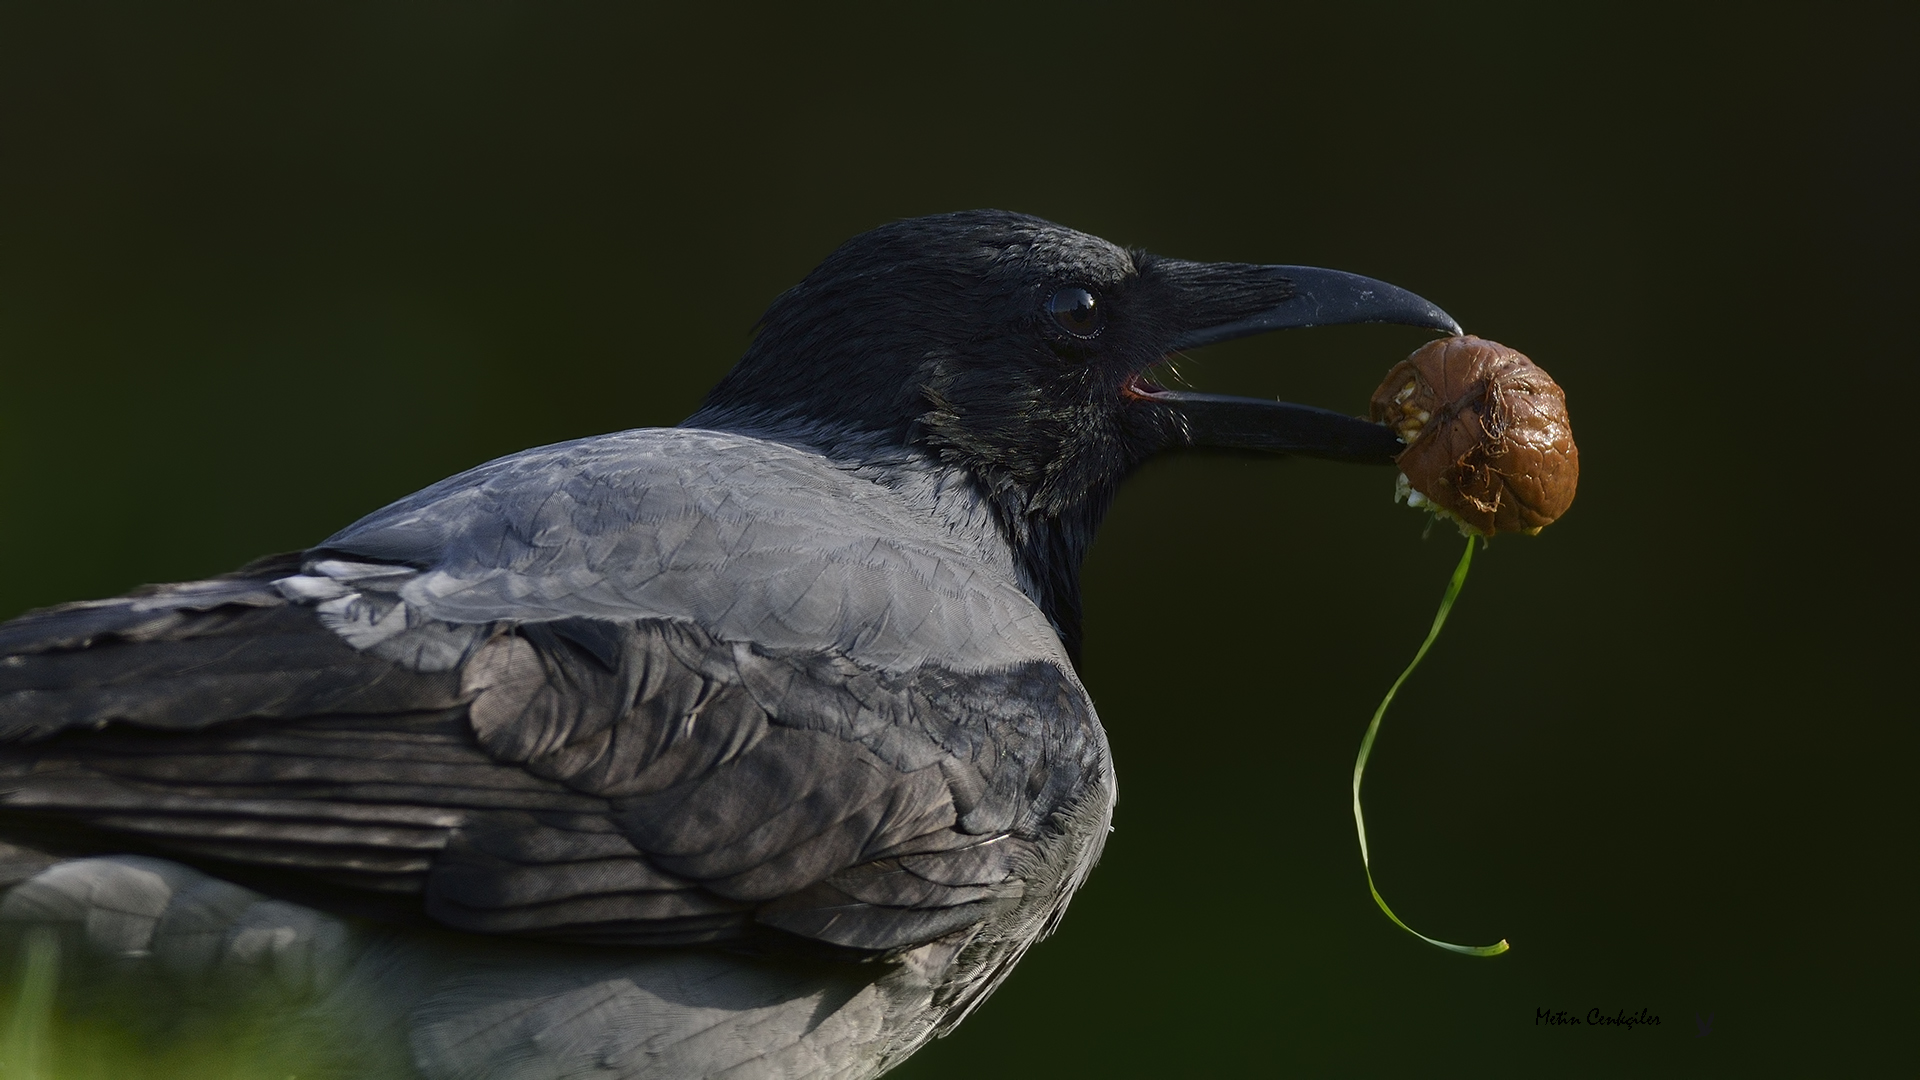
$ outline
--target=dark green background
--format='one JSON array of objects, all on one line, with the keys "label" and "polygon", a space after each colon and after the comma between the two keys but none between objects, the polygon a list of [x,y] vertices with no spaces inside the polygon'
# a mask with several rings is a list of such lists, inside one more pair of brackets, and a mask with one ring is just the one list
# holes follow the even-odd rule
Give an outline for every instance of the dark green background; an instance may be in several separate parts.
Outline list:
[{"label": "dark green background", "polygon": [[[763,305],[851,234],[897,217],[984,205],[1022,210],[1173,256],[1332,265],[1401,283],[1545,365],[1567,389],[1586,468],[1577,506],[1541,538],[1500,539],[1479,561],[1454,622],[1388,722],[1368,779],[1380,887],[1412,925],[1449,940],[1514,942],[1496,961],[1445,955],[1392,928],[1367,899],[1346,802],[1351,757],[1370,710],[1423,633],[1458,545],[1389,500],[1391,474],[1318,463],[1197,458],[1154,463],[1125,488],[1087,568],[1087,678],[1116,748],[1122,796],[1108,855],[1063,927],[957,1035],[924,1051],[901,1077],[1112,1075],[1680,1075],[1857,1070],[1892,1055],[1912,1006],[1911,678],[1911,432],[1916,174],[1913,9],[1697,10],[1421,5],[882,7],[672,16],[633,4],[7,5],[0,14],[0,613],[226,570],[261,553],[298,547],[442,475],[530,444],[681,419],[738,353]],[[1200,389],[1273,395],[1359,412],[1375,380],[1425,335],[1373,326],[1278,335],[1209,350],[1185,369]],[[1536,1008],[1658,1013],[1657,1029],[1538,1027]]]}]

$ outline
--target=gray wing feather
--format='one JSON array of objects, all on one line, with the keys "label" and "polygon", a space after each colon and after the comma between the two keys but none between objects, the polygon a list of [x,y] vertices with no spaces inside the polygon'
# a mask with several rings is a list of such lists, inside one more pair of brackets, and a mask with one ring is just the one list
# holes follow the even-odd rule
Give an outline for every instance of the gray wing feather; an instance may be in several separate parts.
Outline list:
[{"label": "gray wing feather", "polygon": [[729,640],[674,620],[567,620],[479,627],[458,668],[423,672],[350,646],[304,604],[256,582],[213,590],[185,587],[135,601],[71,608],[84,634],[51,612],[7,628],[14,651],[0,666],[0,804],[29,825],[62,820],[181,857],[302,874],[355,890],[420,898],[433,918],[463,929],[593,940],[662,943],[741,939],[763,926],[866,952],[893,952],[986,920],[1024,898],[1019,869],[1069,806],[1105,797],[1105,744],[1077,681],[1043,660],[965,675],[928,665],[897,675],[831,650],[777,650]]}]

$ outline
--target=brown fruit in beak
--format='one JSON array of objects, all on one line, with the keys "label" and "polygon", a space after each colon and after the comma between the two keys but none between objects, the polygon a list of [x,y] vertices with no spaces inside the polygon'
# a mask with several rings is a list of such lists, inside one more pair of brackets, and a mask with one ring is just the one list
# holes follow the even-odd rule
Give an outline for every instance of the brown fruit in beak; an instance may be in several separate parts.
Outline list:
[{"label": "brown fruit in beak", "polygon": [[1525,355],[1503,345],[1469,335],[1429,342],[1391,370],[1371,399],[1371,418],[1392,428],[1409,445],[1396,459],[1410,489],[1435,508],[1481,536],[1516,531],[1534,533],[1564,514],[1573,500],[1578,480],[1578,452],[1572,437],[1564,391]]}]

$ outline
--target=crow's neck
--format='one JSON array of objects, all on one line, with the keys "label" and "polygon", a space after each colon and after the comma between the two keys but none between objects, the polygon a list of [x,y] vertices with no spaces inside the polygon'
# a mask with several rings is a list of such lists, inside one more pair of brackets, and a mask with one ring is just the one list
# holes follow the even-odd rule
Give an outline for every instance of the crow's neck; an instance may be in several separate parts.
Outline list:
[{"label": "crow's neck", "polygon": [[851,431],[794,421],[742,423],[703,411],[686,421],[688,426],[722,427],[819,452],[849,472],[886,487],[909,508],[922,511],[959,546],[977,552],[985,562],[999,566],[1048,616],[1072,661],[1079,663],[1082,635],[1081,566],[1096,529],[1111,499],[1111,489],[1072,503],[1061,512],[1037,510],[1030,491],[1001,483],[996,490],[970,467],[943,460],[932,450],[903,441],[898,434]]},{"label": "crow's neck", "polygon": [[1049,618],[1074,664],[1080,663],[1082,640],[1081,568],[1099,522],[1110,500],[1110,493],[1072,503],[1062,514],[1038,509],[1030,492],[1014,486],[991,490],[988,482],[964,465],[944,462],[923,448],[901,449],[896,445],[894,455],[857,457],[855,471],[892,490],[909,505],[926,511],[969,545],[1007,563],[1016,582]]},{"label": "crow's neck", "polygon": [[1026,499],[1015,499],[1003,494],[991,499],[1002,529],[1024,571],[1022,585],[1053,622],[1070,657],[1077,666],[1081,661],[1082,635],[1081,569],[1095,531],[1111,498],[1108,492],[1096,500],[1075,504],[1066,516],[1033,512]]}]

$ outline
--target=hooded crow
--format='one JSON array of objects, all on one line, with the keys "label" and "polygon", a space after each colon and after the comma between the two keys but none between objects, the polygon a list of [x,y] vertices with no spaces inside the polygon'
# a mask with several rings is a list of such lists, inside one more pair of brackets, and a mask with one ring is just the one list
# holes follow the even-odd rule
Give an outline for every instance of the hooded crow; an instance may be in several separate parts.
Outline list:
[{"label": "hooded crow", "polygon": [[1055,925],[1102,850],[1116,796],[1107,740],[1075,668],[1081,640],[1080,566],[1119,482],[1156,453],[1202,444],[1389,464],[1402,445],[1385,427],[1307,406],[1166,390],[1148,372],[1175,351],[1281,328],[1383,321],[1458,333],[1454,320],[1416,295],[1361,276],[1307,267],[1190,262],[1153,256],[1021,214],[982,210],[896,222],[852,239],[769,307],[746,354],[681,427],[627,431],[529,450],[479,466],[366,516],[307,551],[263,559],[230,575],[34,612],[0,627],[0,915],[0,923],[52,937],[76,965],[109,959],[99,979],[144,980],[180,1008],[227,986],[270,992],[290,1021],[333,1034],[344,1072],[432,1077],[866,1077],[880,1074],[961,1021]]}]

